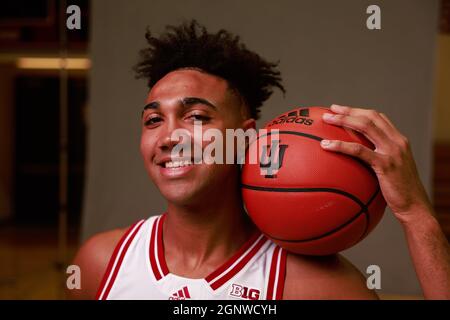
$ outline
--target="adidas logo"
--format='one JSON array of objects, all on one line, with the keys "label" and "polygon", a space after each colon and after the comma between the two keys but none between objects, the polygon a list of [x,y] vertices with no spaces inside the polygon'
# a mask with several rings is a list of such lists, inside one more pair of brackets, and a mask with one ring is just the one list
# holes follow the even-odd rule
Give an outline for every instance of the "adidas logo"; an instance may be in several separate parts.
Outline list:
[{"label": "adidas logo", "polygon": [[282,115],[275,119],[270,123],[266,126],[268,127],[279,124],[289,123],[293,123],[301,125],[311,126],[314,122],[314,120],[310,118],[309,108],[301,108],[303,109],[298,109],[290,112],[287,114]]},{"label": "adidas logo", "polygon": [[185,286],[181,289],[180,289],[176,292],[172,294],[169,298],[169,300],[183,300],[190,299],[191,297],[189,293],[188,288],[189,287]]}]

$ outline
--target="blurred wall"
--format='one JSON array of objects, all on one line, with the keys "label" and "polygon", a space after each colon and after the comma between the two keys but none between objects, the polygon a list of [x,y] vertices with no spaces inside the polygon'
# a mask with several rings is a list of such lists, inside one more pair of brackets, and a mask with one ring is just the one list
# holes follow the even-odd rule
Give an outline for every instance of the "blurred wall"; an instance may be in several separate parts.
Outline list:
[{"label": "blurred wall", "polygon": [[436,69],[435,106],[434,116],[435,120],[434,135],[436,140],[441,143],[450,143],[450,67],[450,34],[440,33],[438,39]]},{"label": "blurred wall", "polygon": [[[140,116],[146,94],[145,81],[136,81],[130,67],[137,61],[137,51],[145,45],[144,32],[147,25],[158,34],[166,24],[178,23],[184,18],[196,18],[212,30],[225,28],[240,35],[249,48],[272,60],[279,60],[287,92],[285,98],[278,92],[265,104],[259,125],[280,113],[299,105],[328,105],[335,103],[375,108],[388,114],[404,134],[410,138],[422,178],[428,188],[430,179],[432,95],[433,68],[438,5],[437,1],[410,0],[388,1],[312,1],[203,1],[199,0],[183,1],[152,0],[147,1],[95,0],[92,5],[92,32],[91,53],[93,62],[90,90],[90,116],[87,185],[85,196],[83,223],[83,239],[99,231],[127,225],[140,218],[161,213],[165,207],[165,203],[148,179],[139,154]],[[405,294],[420,294],[420,290],[407,250],[402,229],[388,211],[377,229],[363,242],[345,253],[364,273],[370,264],[380,265],[382,272],[382,292]],[[371,4],[381,5],[382,30],[371,31],[366,28],[366,8]]]},{"label": "blurred wall", "polygon": [[14,128],[14,116],[13,101],[14,93],[13,82],[14,76],[14,67],[10,65],[6,64],[0,66],[0,222],[6,221],[11,218],[13,211],[13,174],[14,166],[13,162],[14,158],[13,154]]}]

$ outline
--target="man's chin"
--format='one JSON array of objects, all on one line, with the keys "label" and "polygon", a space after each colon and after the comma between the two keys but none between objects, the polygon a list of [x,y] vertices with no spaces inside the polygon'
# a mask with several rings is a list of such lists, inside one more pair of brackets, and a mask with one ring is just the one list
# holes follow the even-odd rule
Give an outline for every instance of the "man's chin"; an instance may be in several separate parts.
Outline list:
[{"label": "man's chin", "polygon": [[168,190],[169,188],[165,189],[160,190],[160,191],[164,198],[170,203],[178,205],[186,205],[193,204],[195,201],[195,196],[196,192],[192,188],[188,190],[182,190],[178,189],[177,191],[174,187],[175,190]]},{"label": "man's chin", "polygon": [[196,201],[189,197],[165,197],[166,201],[171,205],[181,207],[190,207],[197,206],[199,201]]}]

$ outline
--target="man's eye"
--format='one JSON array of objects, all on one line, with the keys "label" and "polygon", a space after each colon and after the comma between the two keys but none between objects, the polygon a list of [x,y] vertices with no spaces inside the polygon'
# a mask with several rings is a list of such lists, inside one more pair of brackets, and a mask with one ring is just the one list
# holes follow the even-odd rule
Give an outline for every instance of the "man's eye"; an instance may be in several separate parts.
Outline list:
[{"label": "man's eye", "polygon": [[162,119],[159,117],[153,117],[149,119],[147,119],[144,123],[144,125],[147,126],[155,124],[161,121]]},{"label": "man's eye", "polygon": [[187,118],[194,120],[194,121],[198,121],[205,122],[211,119],[210,117],[202,115],[196,114],[194,114],[190,116]]}]

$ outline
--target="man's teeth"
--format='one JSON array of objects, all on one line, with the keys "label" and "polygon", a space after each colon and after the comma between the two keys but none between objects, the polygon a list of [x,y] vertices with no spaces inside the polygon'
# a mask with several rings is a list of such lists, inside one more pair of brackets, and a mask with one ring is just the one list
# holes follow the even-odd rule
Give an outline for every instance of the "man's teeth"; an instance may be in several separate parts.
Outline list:
[{"label": "man's teeth", "polygon": [[174,161],[166,162],[165,164],[165,168],[174,168],[181,167],[185,166],[192,165],[192,164],[191,160],[183,160],[181,161]]}]

